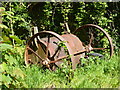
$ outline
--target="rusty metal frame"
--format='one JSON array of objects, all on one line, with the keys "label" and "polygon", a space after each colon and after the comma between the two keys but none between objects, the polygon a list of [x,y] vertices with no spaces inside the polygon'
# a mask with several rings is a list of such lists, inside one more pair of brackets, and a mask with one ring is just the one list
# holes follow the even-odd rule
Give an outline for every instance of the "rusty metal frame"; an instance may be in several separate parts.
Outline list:
[{"label": "rusty metal frame", "polygon": [[[44,61],[49,61],[46,63],[50,64],[55,63],[62,60],[62,59],[70,57],[72,64],[72,69],[76,69],[76,65],[79,63],[76,63],[75,58],[75,56],[79,55],[83,53],[88,52],[95,50],[100,50],[109,49],[107,48],[94,48],[90,46],[92,45],[90,45],[92,41],[92,36],[89,44],[89,46],[88,44],[85,48],[84,46],[84,49],[76,52],[73,52],[73,51],[69,44],[68,45],[68,41],[60,35],[54,32],[50,31],[42,31],[32,36],[28,42],[27,42],[25,50],[25,55],[24,53],[25,57],[25,63],[27,66],[28,62],[28,50],[29,50],[36,56],[43,61],[42,63],[42,64],[45,63]],[[53,36],[57,38],[58,40],[63,41],[64,41],[65,46],[67,47],[68,53],[70,55],[66,55],[58,58],[52,61],[48,60],[47,56],[48,56],[49,41],[50,38],[48,38],[48,41],[46,45],[42,40],[39,40],[39,42],[43,43],[46,47],[46,57],[45,55],[46,60],[41,57],[33,50],[28,46],[32,43],[31,42],[38,36],[44,34],[48,34]],[[96,28],[103,32],[107,38],[109,42],[110,46],[110,58],[113,54],[113,47],[112,40],[108,34],[107,32],[97,25],[91,24],[87,24],[85,25],[84,25],[77,29],[72,33],[76,34],[75,33],[80,31],[81,30],[85,28],[92,27]],[[57,54],[56,53],[56,51],[55,53],[52,57]],[[49,67],[49,65],[46,66]],[[59,50],[59,47],[58,48]]]}]

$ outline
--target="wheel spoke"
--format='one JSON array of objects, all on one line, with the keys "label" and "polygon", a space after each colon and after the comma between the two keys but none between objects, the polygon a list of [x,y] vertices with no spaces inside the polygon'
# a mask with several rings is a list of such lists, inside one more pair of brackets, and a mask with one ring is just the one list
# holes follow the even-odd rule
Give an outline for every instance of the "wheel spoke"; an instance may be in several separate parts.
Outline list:
[{"label": "wheel spoke", "polygon": [[103,35],[104,36],[100,37],[100,39],[96,41],[97,42],[93,45],[91,46],[93,47],[97,46],[100,42],[105,36]]},{"label": "wheel spoke", "polygon": [[60,46],[58,46],[58,47],[54,54],[51,58],[54,58],[57,54],[60,49]]},{"label": "wheel spoke", "polygon": [[34,53],[39,59],[43,60],[36,52],[29,47],[27,47],[27,49]]},{"label": "wheel spoke", "polygon": [[50,36],[48,34],[48,38],[46,50],[46,59],[48,56],[48,51],[50,40]]},{"label": "wheel spoke", "polygon": [[91,50],[100,50],[109,49],[111,48],[94,48]]},{"label": "wheel spoke", "polygon": [[40,41],[37,37],[38,47],[38,53],[44,60],[46,55],[45,52],[45,51],[41,44],[41,43],[45,43],[41,40]]},{"label": "wheel spoke", "polygon": [[91,35],[89,43],[91,45],[94,38],[93,35],[93,33],[91,33]]},{"label": "wheel spoke", "polygon": [[62,60],[63,59],[58,59],[54,61],[50,61],[50,64],[55,63]]}]

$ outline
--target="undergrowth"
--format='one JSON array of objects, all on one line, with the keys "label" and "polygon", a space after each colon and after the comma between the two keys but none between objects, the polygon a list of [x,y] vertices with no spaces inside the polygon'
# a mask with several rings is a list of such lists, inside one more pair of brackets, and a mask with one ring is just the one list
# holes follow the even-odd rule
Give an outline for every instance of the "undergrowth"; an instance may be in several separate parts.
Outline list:
[{"label": "undergrowth", "polygon": [[[48,70],[49,69],[44,70],[38,66],[37,65],[27,66],[24,63],[24,47],[17,47],[13,48],[12,46],[5,44],[1,45],[2,53],[2,62],[0,65],[1,70],[0,72],[2,72],[1,75],[2,77],[0,83],[3,89],[4,88],[118,88],[120,83],[119,82],[119,72],[120,68],[118,64],[120,56],[119,53],[114,55],[110,60],[106,59],[92,58],[91,57],[88,59],[81,59],[81,65],[78,65],[76,70],[73,70],[69,68],[59,68],[55,71],[52,72]],[[6,47],[8,48],[2,48],[3,47],[7,46]]]}]

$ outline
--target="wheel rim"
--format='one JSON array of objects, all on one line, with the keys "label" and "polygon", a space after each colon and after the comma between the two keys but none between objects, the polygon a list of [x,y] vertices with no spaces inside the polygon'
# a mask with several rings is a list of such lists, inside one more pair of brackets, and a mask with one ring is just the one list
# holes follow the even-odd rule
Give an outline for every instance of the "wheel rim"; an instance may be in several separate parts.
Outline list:
[{"label": "wheel rim", "polygon": [[[84,25],[77,29],[77,30],[75,30],[73,33],[77,33],[78,32],[80,33],[82,31],[82,32],[85,31],[85,29],[87,29],[87,28],[94,28],[94,29],[98,29],[100,31],[100,34],[102,32],[104,35],[102,36],[101,34],[100,40],[102,40],[103,39],[103,36],[105,36],[107,39],[109,43],[109,50],[110,50],[109,52],[110,52],[110,59],[113,54],[113,44],[112,44],[112,40],[111,37],[109,35],[105,30],[102,29],[101,27],[99,27],[98,25],[94,25],[94,24],[86,24],[86,25]],[[88,45],[91,45],[92,47],[94,47],[95,45],[91,45],[92,42],[92,38],[90,38],[89,43]],[[93,50],[101,50],[106,48],[93,48]],[[84,32],[86,34],[87,32]],[[99,41],[96,44],[99,43]],[[93,36],[91,35],[91,37]],[[82,34],[84,35],[83,33]],[[81,36],[79,37],[80,38]],[[95,31],[94,32],[95,32]],[[95,33],[94,33],[95,34]],[[97,36],[97,35],[96,35]],[[81,39],[80,39],[81,40]],[[107,49],[107,48],[106,49]]]},{"label": "wheel rim", "polygon": [[[37,39],[39,35],[40,40],[39,38],[39,42],[43,44],[46,48],[46,50],[41,58],[41,55],[40,57],[36,54],[34,52],[35,57],[36,56],[43,61],[44,61],[44,60],[49,58],[49,60],[51,57],[55,57],[55,54],[53,54],[53,56],[48,57],[50,52],[52,51],[49,49],[49,45],[51,45],[49,43],[51,38],[50,35],[54,36],[56,38],[60,41],[64,41],[66,43],[64,43],[67,48],[68,52],[69,55],[73,54],[72,50],[69,45],[68,45],[66,40],[64,38],[57,34],[51,31],[44,31],[40,32],[32,36],[28,42],[26,46],[25,53],[25,63],[28,64],[30,63],[28,63],[29,59],[29,55],[28,51],[32,52],[33,54],[32,50],[30,50],[30,46],[32,43],[36,38],[37,36]],[[47,34],[49,35],[48,39],[48,43],[45,44],[44,39],[43,41],[41,37],[44,33],[44,35]],[[71,61],[74,62],[74,58],[75,57],[71,56]],[[50,60],[51,65],[52,64],[54,63],[52,62],[57,63],[53,61],[55,60],[53,60],[52,61]],[[58,61],[62,59],[63,58],[59,59]],[[36,52],[34,49],[33,51]],[[56,50],[55,53],[57,52]],[[44,57],[46,58],[43,58]],[[59,64],[58,65],[59,67]]]}]

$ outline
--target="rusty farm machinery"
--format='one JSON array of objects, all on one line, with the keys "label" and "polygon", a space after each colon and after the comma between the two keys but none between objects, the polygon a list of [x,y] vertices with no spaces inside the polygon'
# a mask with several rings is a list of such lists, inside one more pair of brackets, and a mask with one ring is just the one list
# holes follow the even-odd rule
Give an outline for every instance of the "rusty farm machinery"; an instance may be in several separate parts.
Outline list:
[{"label": "rusty farm machinery", "polygon": [[63,59],[68,59],[66,60],[72,62],[72,69],[76,69],[77,64],[79,64],[80,60],[80,58],[85,57],[88,52],[89,54],[92,50],[93,51],[100,53],[107,53],[109,56],[110,58],[113,54],[113,46],[112,41],[110,37],[107,32],[97,25],[91,24],[87,24],[80,27],[73,32],[73,35],[72,33],[68,33],[61,35],[58,34],[52,31],[42,31],[37,33],[31,37],[28,41],[26,45],[25,54],[25,64],[38,64],[47,68],[51,70],[55,70],[56,67],[61,67],[61,64],[65,62],[64,61]]}]

